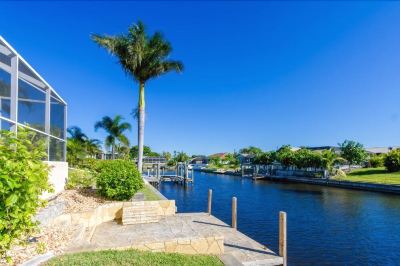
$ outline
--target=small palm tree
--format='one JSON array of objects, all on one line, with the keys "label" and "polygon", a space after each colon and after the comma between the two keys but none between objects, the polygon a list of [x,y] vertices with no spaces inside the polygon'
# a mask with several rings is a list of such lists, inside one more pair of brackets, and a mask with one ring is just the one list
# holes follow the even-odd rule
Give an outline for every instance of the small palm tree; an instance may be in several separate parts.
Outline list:
[{"label": "small palm tree", "polygon": [[142,171],[143,148],[144,142],[145,105],[145,83],[149,80],[171,71],[181,72],[183,69],[183,64],[178,61],[167,59],[172,50],[171,44],[165,40],[159,31],[150,36],[146,32],[144,24],[140,20],[137,24],[130,27],[126,35],[111,36],[99,35],[93,34],[92,38],[96,43],[105,48],[113,55],[118,57],[120,64],[126,73],[134,78],[139,85],[138,121],[138,169],[141,174]]},{"label": "small palm tree", "polygon": [[131,125],[126,122],[122,122],[123,116],[117,115],[113,119],[108,116],[104,116],[100,121],[96,122],[94,127],[96,131],[100,128],[104,129],[108,134],[105,140],[106,147],[111,147],[112,159],[115,159],[115,149],[117,144],[119,143],[124,145],[129,146],[129,139],[123,134],[127,130],[131,131]]},{"label": "small palm tree", "polygon": [[87,135],[83,133],[82,129],[76,126],[72,126],[67,129],[68,135],[69,135],[67,141],[67,160],[70,164],[72,166],[76,166],[80,160],[84,159],[86,156],[85,146],[86,142],[88,139]]},{"label": "small palm tree", "polygon": [[87,141],[88,139],[87,135],[83,133],[82,129],[76,126],[72,126],[67,129],[67,133],[71,136],[67,137],[69,138],[67,139],[77,141],[83,143]]},{"label": "small palm tree", "polygon": [[336,164],[343,163],[345,160],[342,158],[331,149],[327,150],[324,150],[322,153],[322,159],[323,167],[324,167],[330,172],[328,173],[332,173],[334,165]]},{"label": "small palm tree", "polygon": [[101,141],[97,139],[88,139],[85,143],[86,150],[89,155],[93,157],[101,153],[101,146],[100,148]]}]

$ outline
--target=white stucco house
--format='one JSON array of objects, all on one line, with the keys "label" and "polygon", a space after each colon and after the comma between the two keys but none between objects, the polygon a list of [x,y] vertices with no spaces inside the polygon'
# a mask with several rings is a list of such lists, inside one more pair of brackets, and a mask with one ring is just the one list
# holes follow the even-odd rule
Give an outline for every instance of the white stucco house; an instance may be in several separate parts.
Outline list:
[{"label": "white stucco house", "polygon": [[[10,130],[18,133],[18,127],[22,127],[35,132],[39,138],[44,139],[47,145],[47,156],[46,161],[51,167],[49,178],[54,187],[55,193],[58,193],[64,189],[65,182],[68,176],[68,165],[66,161],[66,138],[67,104],[61,97],[26,61],[1,35],[0,38],[0,130]],[[48,198],[51,195],[43,195]]]}]

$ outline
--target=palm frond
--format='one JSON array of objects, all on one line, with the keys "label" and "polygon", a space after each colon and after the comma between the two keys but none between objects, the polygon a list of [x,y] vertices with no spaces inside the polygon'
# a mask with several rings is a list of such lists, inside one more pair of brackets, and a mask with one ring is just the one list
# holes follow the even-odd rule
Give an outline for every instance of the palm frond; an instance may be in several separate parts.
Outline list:
[{"label": "palm frond", "polygon": [[129,141],[127,137],[124,135],[122,134],[118,136],[118,140],[123,144],[126,146],[129,146]]},{"label": "palm frond", "polygon": [[127,138],[123,133],[127,130],[131,131],[131,125],[127,122],[123,122],[124,118],[120,115],[116,115],[114,118],[108,117],[110,116],[105,116],[99,121],[95,123],[95,130],[102,129],[107,132],[107,136],[105,140],[105,145],[108,147],[115,145],[117,140],[124,144],[125,145],[129,145],[129,142]]},{"label": "palm frond", "polygon": [[67,132],[70,136],[70,139],[73,139],[77,141],[83,142],[87,140],[88,139],[87,135],[83,133],[82,129],[76,126],[72,126],[68,128],[67,127]]},{"label": "palm frond", "polygon": [[146,32],[146,28],[142,22],[138,21],[137,23],[129,27],[127,35],[121,35],[113,36],[93,34],[92,36],[92,40],[118,58],[120,64],[125,72],[133,77],[138,82],[144,83],[150,79],[154,78],[171,71],[182,72],[183,70],[183,65],[181,61],[168,60],[168,57],[172,51],[172,46],[163,36],[161,32],[155,32],[152,36],[148,36]]}]

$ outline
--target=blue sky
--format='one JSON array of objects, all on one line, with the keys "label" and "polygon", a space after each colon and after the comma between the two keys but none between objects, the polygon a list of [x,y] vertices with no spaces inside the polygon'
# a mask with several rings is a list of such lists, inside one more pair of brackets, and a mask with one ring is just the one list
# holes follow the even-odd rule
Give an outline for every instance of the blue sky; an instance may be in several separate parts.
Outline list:
[{"label": "blue sky", "polygon": [[31,3],[22,2],[0,2],[0,33],[59,93],[69,104],[68,124],[80,126],[90,137],[104,139],[104,133],[94,131],[93,124],[103,116],[121,114],[135,126],[129,136],[135,145],[137,136],[136,123],[130,115],[138,100],[137,85],[123,73],[116,60],[92,42],[89,37],[91,33],[119,34],[125,32],[130,24],[140,19],[148,26],[149,31],[161,30],[174,47],[172,57],[184,61],[185,73],[167,75],[148,83],[146,88],[147,112],[145,143],[157,151],[182,151],[207,154],[238,149],[252,144],[265,149],[274,149],[284,144],[299,145],[334,145],[346,139],[358,140],[366,146],[400,145],[400,3],[396,2],[205,2],[48,2]]}]

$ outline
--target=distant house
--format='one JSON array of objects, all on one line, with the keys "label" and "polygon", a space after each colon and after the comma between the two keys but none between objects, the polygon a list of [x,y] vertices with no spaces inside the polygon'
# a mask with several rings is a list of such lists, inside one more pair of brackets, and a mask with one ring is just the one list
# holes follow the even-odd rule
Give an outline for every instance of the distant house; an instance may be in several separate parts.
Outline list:
[{"label": "distant house", "polygon": [[374,147],[364,149],[366,150],[368,154],[373,154],[377,155],[386,154],[393,150],[400,149],[400,146],[395,146],[391,147]]},{"label": "distant house", "polygon": [[[113,158],[113,156],[111,152],[109,151],[102,151],[102,152],[96,155],[96,159],[107,160],[112,160]],[[118,159],[119,155],[116,151],[114,154],[114,158]]]},{"label": "distant house", "polygon": [[[161,156],[144,156],[143,159],[143,164],[165,164],[167,163],[167,159],[165,157]],[[137,158],[135,158],[134,161],[137,162]]]},{"label": "distant house", "polygon": [[239,154],[238,157],[240,164],[249,164],[253,163],[255,157],[256,156],[252,154],[248,154],[242,153],[244,154]]},{"label": "distant house", "polygon": [[202,164],[200,165],[208,164],[208,158],[205,156],[196,156],[198,157],[194,157],[190,162],[190,164],[194,165],[198,165]]},{"label": "distant house", "polygon": [[304,147],[307,149],[314,151],[321,152],[325,150],[331,150],[336,153],[339,154],[341,150],[340,147],[332,146],[316,146],[312,147]]},{"label": "distant house", "polygon": [[195,156],[190,162],[190,166],[194,169],[199,169],[206,168],[208,165],[208,158],[205,156]]},{"label": "distant house", "polygon": [[221,159],[224,159],[227,153],[223,152],[224,153],[216,153],[209,156],[209,158],[213,158],[217,157]]}]

